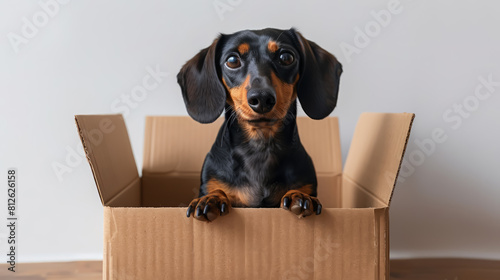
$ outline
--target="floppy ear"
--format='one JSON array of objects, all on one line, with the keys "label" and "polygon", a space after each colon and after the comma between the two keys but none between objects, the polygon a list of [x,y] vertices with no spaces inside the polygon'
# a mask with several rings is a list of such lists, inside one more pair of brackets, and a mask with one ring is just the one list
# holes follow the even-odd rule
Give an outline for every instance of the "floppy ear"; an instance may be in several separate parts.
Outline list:
[{"label": "floppy ear", "polygon": [[297,41],[300,52],[300,76],[297,88],[297,94],[303,109],[308,116],[313,119],[320,119],[324,118],[330,114],[336,106],[338,93],[340,76],[342,72],[342,66],[334,56],[313,42],[306,39],[298,32],[291,28],[291,31]]},{"label": "floppy ear", "polygon": [[226,100],[226,91],[221,81],[217,65],[217,52],[219,39],[215,39],[211,46],[202,50],[185,64],[181,69],[177,76],[178,83],[181,88],[184,101],[189,115],[195,120],[201,123],[210,123],[216,120],[221,114],[224,108]]}]

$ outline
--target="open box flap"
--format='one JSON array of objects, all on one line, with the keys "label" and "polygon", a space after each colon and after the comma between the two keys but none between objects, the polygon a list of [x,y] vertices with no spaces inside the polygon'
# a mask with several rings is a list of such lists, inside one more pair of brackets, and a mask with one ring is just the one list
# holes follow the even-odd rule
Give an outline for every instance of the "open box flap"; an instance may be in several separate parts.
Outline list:
[{"label": "open box flap", "polygon": [[140,206],[140,180],[124,120],[122,115],[76,115],[75,119],[80,137],[98,189],[102,204],[106,206]]},{"label": "open box flap", "polygon": [[354,134],[346,161],[343,174],[343,207],[374,207],[389,206],[395,184],[406,146],[409,136],[414,114],[408,113],[363,113],[359,119]]},{"label": "open box flap", "polygon": [[[200,174],[205,156],[214,143],[218,132],[223,122],[223,117],[211,124],[200,124],[186,116],[154,116],[146,118],[143,167],[143,206],[185,206],[198,192],[200,181]],[[319,121],[300,116],[297,121],[300,138],[305,148],[313,160],[318,178],[318,189],[319,197],[325,207],[339,207],[339,199],[340,179],[342,168],[337,118],[329,118]]]}]

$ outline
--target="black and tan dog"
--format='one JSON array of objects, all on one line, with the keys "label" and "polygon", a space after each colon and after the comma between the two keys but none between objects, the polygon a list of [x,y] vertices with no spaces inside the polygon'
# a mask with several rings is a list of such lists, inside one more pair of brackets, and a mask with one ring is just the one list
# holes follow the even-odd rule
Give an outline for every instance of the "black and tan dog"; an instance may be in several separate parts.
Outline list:
[{"label": "black and tan dog", "polygon": [[203,221],[210,221],[229,213],[231,207],[281,207],[301,217],[321,213],[321,204],[317,198],[317,181],[313,163],[300,141],[296,124],[297,97],[308,116],[314,119],[321,119],[329,115],[336,105],[342,67],[335,57],[313,42],[307,40],[298,32],[293,29],[287,30],[266,29],[241,31],[230,35],[220,35],[209,47],[202,50],[184,65],[177,76],[189,115],[201,124],[215,121],[225,110],[225,120],[212,147],[203,164],[199,196],[188,205],[187,215]]}]

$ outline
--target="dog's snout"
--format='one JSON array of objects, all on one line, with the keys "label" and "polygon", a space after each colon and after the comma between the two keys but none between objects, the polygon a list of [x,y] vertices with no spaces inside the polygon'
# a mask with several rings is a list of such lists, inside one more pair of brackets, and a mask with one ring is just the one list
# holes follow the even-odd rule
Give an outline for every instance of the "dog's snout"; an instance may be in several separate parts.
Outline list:
[{"label": "dog's snout", "polygon": [[249,105],[255,113],[264,114],[270,112],[276,103],[276,98],[274,93],[270,91],[266,90],[250,90],[247,95],[247,100]]}]

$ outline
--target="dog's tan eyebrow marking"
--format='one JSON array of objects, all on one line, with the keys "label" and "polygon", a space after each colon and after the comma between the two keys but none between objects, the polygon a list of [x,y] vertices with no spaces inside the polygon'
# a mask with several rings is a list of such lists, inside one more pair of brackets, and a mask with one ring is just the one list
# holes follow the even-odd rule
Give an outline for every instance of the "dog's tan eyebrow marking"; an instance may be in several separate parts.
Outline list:
[{"label": "dog's tan eyebrow marking", "polygon": [[279,48],[278,43],[275,41],[271,40],[269,41],[267,46],[269,51],[273,53],[277,51]]},{"label": "dog's tan eyebrow marking", "polygon": [[243,43],[238,46],[238,52],[242,55],[248,52],[250,47],[248,43]]}]

